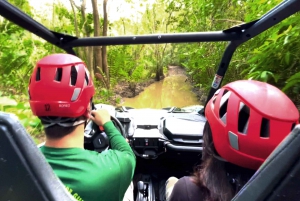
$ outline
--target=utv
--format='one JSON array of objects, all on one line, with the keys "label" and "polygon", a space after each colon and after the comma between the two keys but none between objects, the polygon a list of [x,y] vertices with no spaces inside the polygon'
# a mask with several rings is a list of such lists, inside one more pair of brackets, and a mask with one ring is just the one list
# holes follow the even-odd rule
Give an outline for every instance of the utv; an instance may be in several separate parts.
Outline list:
[{"label": "utv", "polygon": [[[116,107],[100,104],[93,106],[96,108],[105,107],[111,112],[112,120],[119,129],[124,137],[128,138],[131,146],[137,158],[137,165],[133,181],[135,188],[135,201],[141,201],[145,200],[150,201],[165,200],[164,193],[164,185],[167,178],[171,176],[181,177],[189,174],[200,159],[202,150],[202,132],[206,119],[204,113],[205,106],[208,101],[219,88],[233,54],[237,47],[247,41],[292,15],[300,10],[300,0],[286,0],[275,7],[259,19],[248,23],[239,25],[222,31],[206,32],[144,35],[113,37],[101,37],[79,38],[51,31],[8,2],[0,0],[0,15],[14,23],[51,43],[71,54],[75,54],[72,47],[91,46],[137,44],[204,42],[229,41],[221,60],[206,101],[205,105],[194,109],[188,108],[137,109],[126,107]],[[38,148],[15,116],[0,111],[0,201],[25,201],[29,200],[48,201],[67,201],[75,199],[65,190],[63,185],[55,175]],[[299,199],[300,192],[299,188],[300,182],[300,128],[298,124],[292,132],[274,151],[251,179],[233,199],[235,201],[259,201],[266,200],[270,201],[281,200],[295,201]],[[100,152],[109,148],[109,143],[105,134],[100,132],[91,121],[85,129],[85,148]]]}]

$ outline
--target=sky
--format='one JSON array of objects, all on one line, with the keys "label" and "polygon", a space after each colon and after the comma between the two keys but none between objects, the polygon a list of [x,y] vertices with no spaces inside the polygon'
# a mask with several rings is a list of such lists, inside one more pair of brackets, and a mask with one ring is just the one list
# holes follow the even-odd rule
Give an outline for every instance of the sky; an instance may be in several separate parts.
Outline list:
[{"label": "sky", "polygon": [[[147,3],[151,5],[156,1],[154,0],[130,0],[133,2],[131,3],[126,3],[125,0],[108,0],[107,11],[108,9],[108,18],[110,22],[112,22],[118,20],[123,17],[125,18],[129,18],[132,20],[139,20],[140,16],[142,16],[138,13],[142,13],[145,11]],[[30,5],[38,12],[44,14],[42,15],[47,15],[51,16],[52,10],[51,11],[52,6],[48,6],[54,3],[62,2],[60,3],[64,4],[67,8],[71,9],[70,2],[69,0],[29,0]],[[92,12],[92,7],[91,0],[86,0],[87,5],[86,6],[86,11],[88,12]],[[100,15],[102,15],[103,11],[102,4],[102,0],[98,0],[98,10]],[[74,0],[74,1],[76,5],[80,5],[81,0]]]}]

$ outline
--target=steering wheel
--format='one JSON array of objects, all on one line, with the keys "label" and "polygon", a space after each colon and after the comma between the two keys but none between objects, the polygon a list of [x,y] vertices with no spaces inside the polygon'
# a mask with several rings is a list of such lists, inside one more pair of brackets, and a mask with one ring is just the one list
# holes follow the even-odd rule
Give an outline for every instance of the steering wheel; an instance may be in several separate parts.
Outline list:
[{"label": "steering wheel", "polygon": [[[93,150],[99,152],[100,152],[104,151],[108,149],[110,145],[108,137],[104,131],[100,130],[100,127],[95,123],[91,120],[87,123],[87,124],[84,131],[84,148],[89,150]],[[116,117],[112,116],[111,115],[111,119],[114,124],[116,127],[120,132],[125,139],[126,137],[125,129],[119,120]]]}]

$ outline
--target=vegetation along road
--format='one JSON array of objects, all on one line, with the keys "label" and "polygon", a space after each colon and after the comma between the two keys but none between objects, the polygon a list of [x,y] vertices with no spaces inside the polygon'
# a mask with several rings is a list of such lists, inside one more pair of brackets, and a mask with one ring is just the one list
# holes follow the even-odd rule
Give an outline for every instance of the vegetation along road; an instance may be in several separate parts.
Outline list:
[{"label": "vegetation along road", "polygon": [[[227,43],[222,42],[210,43],[135,45],[92,47],[76,48],[76,53],[86,62],[93,77],[97,88],[95,102],[129,105],[137,107],[150,107],[157,108],[172,105],[181,107],[185,104],[201,104],[210,86],[225,47]],[[8,0],[53,31],[65,33],[79,37],[130,35],[158,33],[213,31],[226,29],[235,25],[255,20],[277,4],[282,0],[260,0],[246,1],[232,0],[214,1],[178,0],[147,0],[143,1],[133,0],[128,1],[106,0],[77,1],[73,0],[38,1],[30,0]],[[292,98],[296,105],[300,105],[300,42],[299,38],[300,28],[300,14],[297,13],[240,47],[234,55],[223,84],[240,79],[255,79],[268,82],[280,88]],[[43,56],[62,51],[0,17],[0,110],[15,113],[29,132],[38,142],[42,132],[39,120],[32,116],[28,105],[27,90],[28,80],[35,62]],[[158,104],[152,104],[151,100],[155,94],[160,94]]]}]

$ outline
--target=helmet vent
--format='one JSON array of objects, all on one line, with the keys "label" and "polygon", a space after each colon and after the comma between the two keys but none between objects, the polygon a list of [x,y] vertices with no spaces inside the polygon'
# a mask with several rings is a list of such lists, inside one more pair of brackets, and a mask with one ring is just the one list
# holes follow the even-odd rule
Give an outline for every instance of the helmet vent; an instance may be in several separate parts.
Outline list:
[{"label": "helmet vent", "polygon": [[250,108],[244,104],[245,103],[240,102],[239,114],[238,119],[238,132],[242,133],[247,134],[249,121],[250,113]]},{"label": "helmet vent", "polygon": [[264,138],[268,138],[270,135],[270,124],[269,119],[263,118],[262,121],[261,125],[260,136]]},{"label": "helmet vent", "polygon": [[41,75],[40,77],[40,71],[41,71],[40,67],[37,68],[36,77],[36,81],[40,81],[41,77],[40,79]]},{"label": "helmet vent", "polygon": [[78,73],[76,67],[74,66],[72,66],[71,69],[70,84],[70,85],[75,86],[76,85]]},{"label": "helmet vent", "polygon": [[213,99],[213,104],[215,104],[216,98],[216,96],[214,96]]},{"label": "helmet vent", "polygon": [[291,128],[291,132],[293,130],[296,125],[296,123],[293,123]]},{"label": "helmet vent", "polygon": [[87,72],[85,72],[85,82],[84,86],[87,86],[89,83],[89,78],[87,74]]},{"label": "helmet vent", "polygon": [[220,104],[221,106],[219,112],[219,116],[220,118],[223,122],[224,123],[226,124],[226,116],[227,112],[228,100],[231,93],[232,92],[227,91],[229,90],[224,90],[223,96],[222,96]]},{"label": "helmet vent", "polygon": [[57,68],[55,76],[55,80],[59,82],[61,82],[62,78],[62,68]]},{"label": "helmet vent", "polygon": [[[213,97],[213,103],[214,105],[218,94],[220,91],[220,89],[218,89],[215,93]],[[226,94],[228,91],[228,90],[224,90],[227,91]],[[225,92],[224,92],[224,93],[225,93]]]}]

